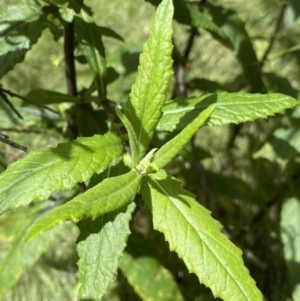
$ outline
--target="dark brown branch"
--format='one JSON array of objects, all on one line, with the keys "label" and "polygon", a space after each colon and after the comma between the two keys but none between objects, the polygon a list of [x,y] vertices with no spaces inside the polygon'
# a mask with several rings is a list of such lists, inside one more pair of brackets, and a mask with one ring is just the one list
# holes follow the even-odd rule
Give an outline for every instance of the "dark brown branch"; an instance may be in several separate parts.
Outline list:
[{"label": "dark brown branch", "polygon": [[77,96],[76,72],[75,65],[74,49],[75,45],[74,32],[74,22],[67,24],[64,29],[64,51],[65,69],[65,73],[66,77],[68,94],[75,96]]},{"label": "dark brown branch", "polygon": [[13,105],[8,99],[6,95],[1,91],[1,88],[0,91],[0,96],[3,100],[10,108],[20,119],[23,119],[22,115],[21,115]]},{"label": "dark brown branch", "polygon": [[36,133],[38,134],[42,132],[40,130],[36,130],[23,128],[24,129],[10,128],[4,128],[0,127],[0,131],[5,132],[9,132],[24,133]]},{"label": "dark brown branch", "polygon": [[36,105],[36,106],[52,112],[56,114],[60,114],[57,111],[44,105],[38,103],[28,98],[15,93],[1,87],[0,86],[0,90],[3,94],[4,93],[13,97],[16,97],[26,102]]},{"label": "dark brown branch", "polygon": [[28,152],[28,148],[17,143],[10,140],[8,136],[0,133],[0,141],[13,147],[21,150],[25,152]]},{"label": "dark brown branch", "polygon": [[261,69],[262,69],[273,47],[276,37],[280,31],[281,28],[284,15],[287,6],[285,3],[281,8],[275,26],[272,36],[270,38],[268,47],[265,52],[262,58],[260,63]]},{"label": "dark brown branch", "polygon": [[179,97],[187,97],[187,90],[184,78],[185,68],[195,39],[198,34],[198,30],[196,28],[192,28],[189,36],[187,42],[183,55],[180,55],[178,51],[177,51],[175,46],[174,48],[173,56],[174,58],[174,67],[175,85],[173,93],[172,98]]}]

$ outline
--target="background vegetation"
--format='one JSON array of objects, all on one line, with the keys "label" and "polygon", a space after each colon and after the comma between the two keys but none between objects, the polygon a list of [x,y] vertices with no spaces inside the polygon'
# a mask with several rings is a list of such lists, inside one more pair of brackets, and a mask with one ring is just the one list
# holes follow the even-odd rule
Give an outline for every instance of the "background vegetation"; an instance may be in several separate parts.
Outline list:
[{"label": "background vegetation", "polygon": [[[266,120],[262,119],[249,123],[202,129],[168,167],[172,174],[182,180],[186,189],[196,194],[198,201],[212,212],[212,216],[222,223],[224,233],[243,251],[245,263],[267,301],[300,300],[300,206],[299,199],[300,155],[300,112],[298,108]],[[300,6],[297,0],[284,1],[268,0],[237,1],[202,1],[200,8],[211,17],[210,2],[223,6],[222,16],[231,19],[223,22],[221,18],[214,20],[227,36],[235,48],[227,47],[205,30],[174,22],[174,71],[176,76],[170,88],[170,96],[188,96],[217,91],[279,92],[298,99],[300,83],[300,48],[299,44],[300,24]],[[110,77],[112,81],[107,88],[107,98],[114,103],[124,103],[137,74],[138,57],[149,34],[149,24],[156,8],[146,1],[104,1],[86,0],[85,4],[91,7],[98,25],[110,28],[120,35],[124,41],[103,37]],[[75,245],[79,232],[75,224],[67,223],[54,230],[52,242],[39,250],[26,250],[37,255],[26,263],[27,268],[19,271],[19,278],[10,291],[0,287],[3,300],[75,300],[78,289],[77,255]],[[3,101],[0,102],[0,132],[30,149],[37,149],[75,138],[70,125],[70,116],[74,119],[81,136],[91,136],[98,131],[87,121],[88,117],[69,104],[50,105],[59,115],[27,103],[16,97],[9,97],[22,115],[23,121],[14,116]],[[22,96],[28,96],[33,89],[43,89],[66,93],[63,47],[63,38],[55,39],[49,29],[45,29],[37,43],[27,54],[25,60],[1,79],[2,87]],[[136,256],[145,249],[151,249],[159,262],[171,272],[185,300],[213,300],[211,292],[199,283],[195,274],[189,274],[185,266],[175,253],[170,252],[162,234],[153,230],[149,213],[140,199],[140,207],[135,213],[131,226],[137,236],[143,240]],[[7,260],[7,256],[20,242],[24,229],[24,223],[30,224],[37,217],[26,214],[25,208],[14,211],[0,217],[0,259]],[[122,266],[104,300],[140,300],[127,278],[122,274]],[[250,40],[261,65],[260,70],[265,88],[255,85],[255,75],[247,76],[244,57],[249,57],[249,44]],[[79,59],[76,63],[78,91],[84,92],[89,88],[93,78],[89,68]],[[21,151],[1,142],[0,147],[0,171],[4,171],[7,165],[25,154]],[[62,192],[52,197],[51,202],[65,202],[81,190],[80,185],[71,191]],[[103,107],[96,113],[104,118],[99,131],[111,126],[114,117]],[[6,10],[9,5],[31,2],[16,0],[3,0],[0,4],[0,12]],[[155,138],[154,146],[159,146],[173,135],[160,132]],[[1,27],[5,18],[0,14]]]}]

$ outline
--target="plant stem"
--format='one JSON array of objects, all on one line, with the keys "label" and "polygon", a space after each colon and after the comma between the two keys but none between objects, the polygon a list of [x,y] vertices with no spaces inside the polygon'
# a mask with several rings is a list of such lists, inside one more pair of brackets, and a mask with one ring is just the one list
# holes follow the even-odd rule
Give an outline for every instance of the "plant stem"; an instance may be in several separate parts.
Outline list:
[{"label": "plant stem", "polygon": [[74,49],[75,45],[74,38],[74,22],[67,24],[64,29],[64,51],[65,67],[65,71],[67,86],[68,94],[72,95],[73,96],[77,96],[76,72],[75,65]]}]

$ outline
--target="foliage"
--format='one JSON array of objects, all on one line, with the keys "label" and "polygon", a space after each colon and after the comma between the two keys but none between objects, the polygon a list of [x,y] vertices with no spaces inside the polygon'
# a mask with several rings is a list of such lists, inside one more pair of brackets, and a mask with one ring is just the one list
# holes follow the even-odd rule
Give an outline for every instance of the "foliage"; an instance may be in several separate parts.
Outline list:
[{"label": "foliage", "polygon": [[[136,58],[129,45],[120,47],[124,68],[120,69],[106,45],[108,36],[117,43],[124,43],[123,37],[111,28],[98,25],[90,7],[82,0],[49,0],[42,2],[10,5],[0,14],[0,75],[5,85],[0,87],[1,142],[20,151],[34,148],[25,156],[14,161],[0,154],[3,171],[0,175],[1,248],[0,257],[0,297],[4,300],[22,300],[21,290],[28,272],[37,268],[48,290],[47,300],[52,297],[74,299],[77,293],[79,300],[209,300],[216,298],[227,300],[299,300],[299,249],[297,243],[299,232],[299,194],[296,182],[299,178],[299,124],[298,91],[290,84],[287,76],[263,71],[286,11],[291,10],[298,16],[295,2],[281,6],[275,30],[261,61],[245,25],[233,8],[222,6],[214,1],[200,4],[182,0],[146,0],[157,7],[149,29],[149,36],[140,55],[137,76],[125,57]],[[51,33],[55,42],[62,47],[68,94],[50,87],[33,87],[21,95],[8,89],[10,72],[14,72],[34,49],[34,45],[46,33]],[[206,38],[233,53],[241,73],[227,82],[215,81],[197,76],[189,79],[182,76],[188,67],[192,46],[198,35],[198,29],[207,33]],[[8,135],[9,131],[47,133],[50,143],[28,143],[28,138],[13,140]],[[173,45],[180,37],[174,29],[173,19],[190,27],[186,50]],[[258,278],[263,269],[268,276],[273,268],[285,281],[281,288],[267,278]],[[56,270],[73,275],[65,289],[51,289],[65,284],[48,276],[62,277]],[[295,107],[283,116],[251,123],[257,119],[269,117]],[[62,232],[66,242],[68,236],[74,241],[61,247]],[[89,75],[81,80],[80,74],[83,70]],[[114,94],[109,88],[115,84],[118,88]],[[125,82],[124,90],[119,83],[119,79]],[[260,241],[271,243],[262,247]],[[54,148],[51,142],[61,142]],[[260,232],[265,225],[267,234]],[[125,98],[131,83],[129,97]]]}]

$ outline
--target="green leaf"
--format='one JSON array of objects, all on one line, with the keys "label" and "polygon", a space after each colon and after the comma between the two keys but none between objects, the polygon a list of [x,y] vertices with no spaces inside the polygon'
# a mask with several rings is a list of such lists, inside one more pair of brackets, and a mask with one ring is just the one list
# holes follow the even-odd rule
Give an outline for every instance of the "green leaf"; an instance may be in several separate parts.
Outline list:
[{"label": "green leaf", "polygon": [[135,132],[133,127],[131,123],[125,115],[117,108],[116,107],[116,112],[118,116],[122,122],[126,129],[128,134],[130,146],[131,154],[132,159],[131,166],[136,166],[136,165],[138,162],[138,139]]},{"label": "green leaf", "polygon": [[26,157],[10,165],[5,172],[0,175],[0,214],[9,209],[13,209],[23,205],[27,205],[32,201],[39,201],[47,199],[50,195],[64,189],[71,189],[76,183],[88,181],[94,173],[99,173],[104,170],[107,166],[116,162],[123,152],[123,146],[120,138],[110,133],[103,136],[96,135],[88,138],[79,138],[72,142],[59,144],[56,148],[50,148],[42,150],[33,151]]},{"label": "green leaf", "polygon": [[107,73],[106,66],[105,51],[102,39],[101,31],[95,23],[89,23],[78,17],[75,17],[74,19],[76,35],[80,43],[80,47],[84,54],[94,75],[99,97],[104,101],[106,98],[106,77]]},{"label": "green leaf", "polygon": [[241,65],[243,69],[245,77],[249,83],[251,87],[251,92],[258,93],[265,93],[266,89],[262,79],[261,66],[258,60],[255,52],[250,38],[246,30],[243,22],[239,18],[235,11],[219,6],[215,5],[208,1],[205,6],[213,18],[213,22],[222,30],[229,39],[234,47],[234,54]]},{"label": "green leaf", "polygon": [[120,269],[134,290],[142,300],[169,301],[182,301],[184,300],[172,274],[156,259],[156,255],[151,244],[150,244],[141,236],[133,234],[129,236],[128,245],[120,262]]},{"label": "green leaf", "polygon": [[38,6],[22,4],[23,5],[8,6],[0,15],[0,25],[1,23],[0,32],[0,79],[8,72],[14,68],[16,64],[22,62],[24,59],[26,54],[38,40],[42,33],[43,29],[43,20],[41,16],[40,9]]},{"label": "green leaf", "polygon": [[145,155],[157,124],[161,116],[161,108],[166,99],[168,86],[172,73],[172,61],[171,57],[172,51],[172,45],[171,41],[172,35],[172,24],[173,8],[171,0],[163,0],[159,6],[150,27],[150,37],[144,46],[143,52],[140,57],[140,65],[138,71],[139,73],[131,91],[129,99],[124,108],[125,114],[133,126],[138,142],[138,159],[140,160]]},{"label": "green leaf", "polygon": [[28,239],[31,239],[60,223],[68,220],[77,221],[91,218],[92,220],[105,213],[111,212],[120,208],[130,203],[136,195],[140,185],[141,177],[135,170],[131,170],[129,173],[119,176],[105,179],[105,180],[62,206],[54,210],[49,214],[34,225],[28,235]]},{"label": "green leaf", "polygon": [[212,218],[208,210],[198,204],[193,195],[182,188],[179,182],[164,171],[161,170],[155,174],[151,174],[143,179],[141,192],[147,204],[152,209],[154,228],[164,233],[166,239],[169,243],[170,249],[176,251],[184,261],[189,271],[195,273],[201,282],[210,288],[215,297],[219,297],[226,301],[236,300],[243,301],[250,300],[255,301],[262,300],[262,295],[255,285],[255,283],[243,263],[241,250],[231,243],[226,236],[221,233],[221,224]]},{"label": "green leaf", "polygon": [[80,241],[77,245],[77,249],[80,259],[78,263],[79,269],[81,286],[79,293],[79,298],[86,300],[88,299],[99,300],[103,297],[107,290],[109,285],[113,280],[118,268],[120,258],[126,245],[127,238],[130,233],[129,222],[132,216],[132,213],[135,208],[135,203],[132,203],[125,208],[118,210],[110,214],[106,214],[93,221],[89,220],[78,223],[81,231]]},{"label": "green leaf", "polygon": [[[174,8],[174,19],[180,23],[198,28],[202,28],[212,33],[221,41],[228,46],[228,38],[224,34],[213,21],[212,21],[193,4],[183,0],[173,0]],[[156,6],[160,3],[160,0],[145,0]]]},{"label": "green leaf", "polygon": [[285,258],[289,276],[290,284],[292,291],[293,300],[300,300],[300,271],[299,267],[300,263],[300,230],[299,226],[300,218],[300,203],[299,199],[295,198],[291,198],[286,200],[282,208],[280,225],[281,231],[281,239],[283,244],[284,250],[284,256]]},{"label": "green leaf", "polygon": [[196,133],[199,128],[203,126],[209,117],[212,113],[215,107],[215,104],[212,104],[206,109],[201,112],[198,117],[197,117],[189,124],[177,135],[172,139],[165,144],[155,153],[153,161],[153,165],[157,170],[163,167],[173,159],[179,152],[183,147],[192,137]]},{"label": "green leaf", "polygon": [[27,98],[36,102],[40,104],[58,104],[66,102],[71,103],[79,103],[80,99],[77,97],[53,91],[49,91],[41,89],[33,89],[35,90],[31,90],[27,95]]},{"label": "green leaf", "polygon": [[[0,229],[2,234],[6,232],[10,236],[5,239],[11,242],[8,249],[4,254],[4,257],[1,253],[0,270],[0,298],[16,284],[18,280],[22,275],[25,269],[33,265],[47,249],[54,236],[53,230],[46,234],[31,242],[25,242],[26,235],[33,222],[37,219],[41,205],[39,208],[34,207],[26,208],[2,217],[0,221],[1,227]],[[3,246],[2,241],[1,244]]]},{"label": "green leaf", "polygon": [[116,39],[122,42],[124,42],[124,39],[116,32],[110,28],[101,26],[97,26],[99,31],[100,32],[102,36],[104,36]]},{"label": "green leaf", "polygon": [[207,123],[209,126],[222,125],[230,123],[239,123],[248,121],[252,121],[259,118],[265,118],[281,112],[289,108],[295,107],[298,103],[296,100],[286,95],[274,93],[265,95],[261,94],[248,94],[243,92],[231,93],[224,92],[219,94],[206,94],[199,97],[193,97],[186,99],[176,99],[163,107],[163,115],[157,127],[158,130],[163,131],[172,131],[185,128],[200,112],[211,104],[216,102],[216,106]]}]

